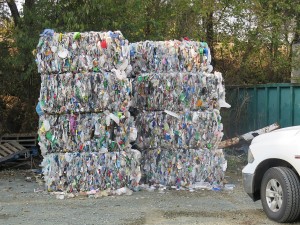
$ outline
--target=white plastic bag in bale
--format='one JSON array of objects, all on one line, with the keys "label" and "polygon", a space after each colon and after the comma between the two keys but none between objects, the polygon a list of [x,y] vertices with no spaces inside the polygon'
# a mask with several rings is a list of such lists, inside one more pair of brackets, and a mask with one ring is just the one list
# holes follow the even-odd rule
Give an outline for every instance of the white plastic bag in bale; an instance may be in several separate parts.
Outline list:
[{"label": "white plastic bag in bale", "polygon": [[154,149],[159,147],[168,149],[193,148],[207,148],[212,149],[217,148],[218,143],[220,142],[223,136],[223,125],[221,122],[221,118],[219,110],[215,109],[214,110],[198,111],[191,111],[171,112],[167,110],[163,111],[144,111],[139,114],[136,119],[137,134],[137,138],[136,142],[140,149]]},{"label": "white plastic bag in bale", "polygon": [[65,34],[53,32],[43,32],[40,36],[39,42],[37,46],[37,51],[36,60],[38,67],[38,72],[46,74],[57,73],[71,72],[92,71],[97,72],[100,70],[111,71],[114,69],[119,70],[121,74],[130,73],[130,61],[128,40],[126,40],[120,31],[96,32],[87,32],[81,33],[77,32],[63,33]]},{"label": "white plastic bag in bale", "polygon": [[43,156],[44,154],[58,152],[101,152],[125,150],[126,149],[131,148],[130,143],[135,136],[136,138],[135,129],[135,125],[134,118],[130,116],[128,111],[124,113],[120,112],[114,114],[107,111],[101,113],[72,114],[54,115],[44,115],[40,117],[38,135],[39,133],[39,145]]},{"label": "white plastic bag in bale", "polygon": [[138,188],[141,177],[140,165],[141,153],[136,150],[130,150],[128,151],[113,152],[101,153],[97,152],[85,153],[54,153],[44,156],[42,163],[45,184],[48,191],[63,191],[76,193],[77,192],[90,191],[95,190],[95,191],[111,189],[114,190],[125,187],[135,190]]}]

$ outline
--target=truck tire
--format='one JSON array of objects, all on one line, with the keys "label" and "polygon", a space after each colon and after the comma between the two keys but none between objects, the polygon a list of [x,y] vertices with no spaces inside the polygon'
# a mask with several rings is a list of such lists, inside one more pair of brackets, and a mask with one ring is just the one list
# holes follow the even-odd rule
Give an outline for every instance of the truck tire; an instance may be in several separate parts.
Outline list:
[{"label": "truck tire", "polygon": [[267,170],[263,177],[261,185],[261,200],[264,211],[269,218],[274,221],[283,223],[286,222],[292,222],[299,218],[300,212],[300,184],[299,179],[295,172],[289,168],[285,167],[274,167]]}]

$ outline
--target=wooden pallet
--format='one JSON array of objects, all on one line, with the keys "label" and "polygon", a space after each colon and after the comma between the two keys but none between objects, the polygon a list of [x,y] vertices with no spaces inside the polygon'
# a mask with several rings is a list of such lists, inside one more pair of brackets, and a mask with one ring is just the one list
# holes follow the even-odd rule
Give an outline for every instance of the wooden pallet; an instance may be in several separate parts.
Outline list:
[{"label": "wooden pallet", "polygon": [[37,145],[37,134],[35,133],[17,133],[15,134],[4,134],[0,139],[0,144],[6,143],[6,142],[10,141],[14,141],[18,142],[18,143],[26,148],[36,147]]},{"label": "wooden pallet", "polygon": [[0,163],[12,158],[16,156],[17,155],[26,153],[30,151],[30,150],[21,145],[16,141],[8,141],[6,142],[2,142],[0,145]]}]

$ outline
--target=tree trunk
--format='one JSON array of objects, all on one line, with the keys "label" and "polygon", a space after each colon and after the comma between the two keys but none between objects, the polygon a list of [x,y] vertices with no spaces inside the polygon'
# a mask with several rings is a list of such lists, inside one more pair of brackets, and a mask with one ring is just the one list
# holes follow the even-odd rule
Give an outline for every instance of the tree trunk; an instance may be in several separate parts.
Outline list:
[{"label": "tree trunk", "polygon": [[300,13],[298,13],[296,19],[296,30],[294,39],[293,43],[300,43]]},{"label": "tree trunk", "polygon": [[33,7],[35,0],[25,0],[25,7],[29,9]]},{"label": "tree trunk", "polygon": [[213,12],[209,12],[206,19],[206,36],[207,42],[210,48],[212,60],[211,64],[214,66],[215,66],[214,48],[214,31],[213,16]]},{"label": "tree trunk", "polygon": [[13,17],[13,20],[16,27],[17,27],[19,23],[20,15],[15,1],[13,0],[6,0],[7,3],[10,9],[12,17]]},{"label": "tree trunk", "polygon": [[245,134],[229,139],[222,141],[218,144],[218,147],[219,149],[229,147],[237,144],[241,141],[240,140],[250,141],[255,137],[261,134],[263,134],[268,133],[272,131],[280,128],[279,124],[277,122],[275,123],[260,129],[253,131],[251,131]]}]

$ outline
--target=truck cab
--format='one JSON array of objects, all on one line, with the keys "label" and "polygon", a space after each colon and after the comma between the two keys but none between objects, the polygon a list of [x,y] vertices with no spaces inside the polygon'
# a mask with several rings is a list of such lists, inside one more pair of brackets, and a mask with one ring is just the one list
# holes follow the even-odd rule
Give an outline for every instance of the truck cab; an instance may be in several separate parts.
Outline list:
[{"label": "truck cab", "polygon": [[242,169],[244,190],[254,201],[261,200],[264,211],[269,218],[277,222],[292,222],[298,219],[300,215],[300,182],[299,178],[300,170],[300,126],[295,126],[276,130],[256,137],[252,141],[248,151],[248,164]]}]

